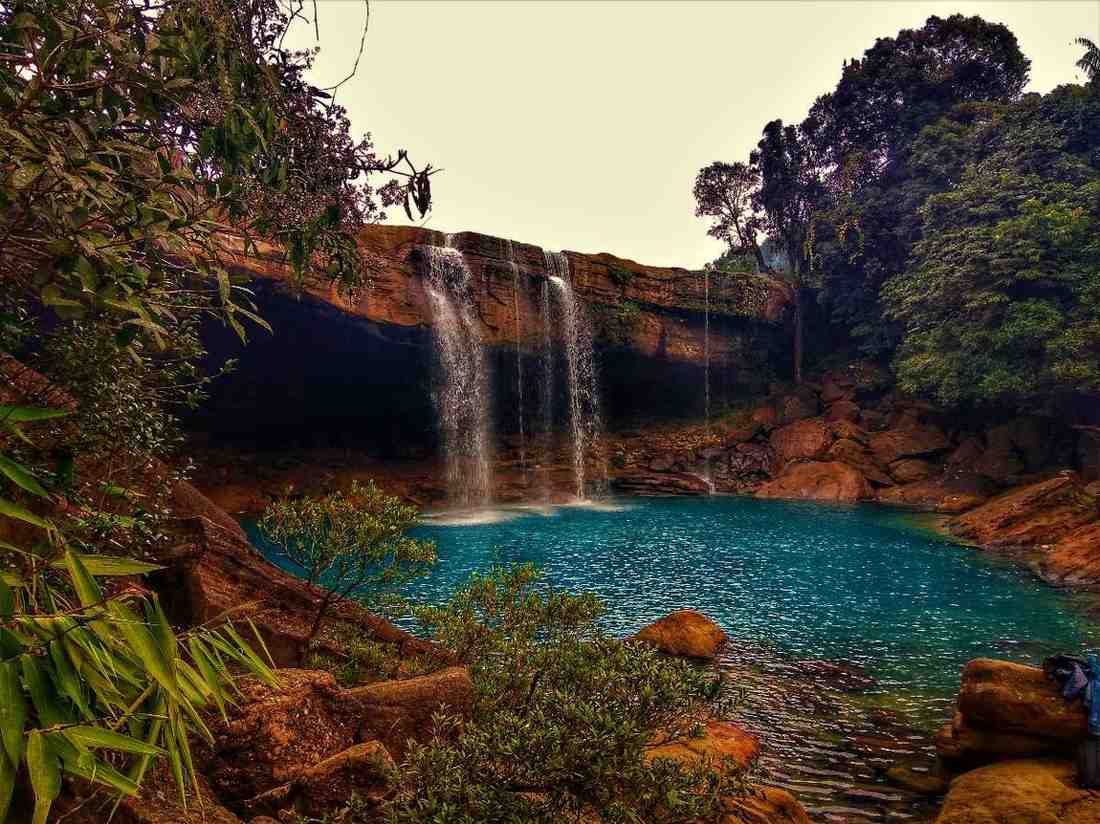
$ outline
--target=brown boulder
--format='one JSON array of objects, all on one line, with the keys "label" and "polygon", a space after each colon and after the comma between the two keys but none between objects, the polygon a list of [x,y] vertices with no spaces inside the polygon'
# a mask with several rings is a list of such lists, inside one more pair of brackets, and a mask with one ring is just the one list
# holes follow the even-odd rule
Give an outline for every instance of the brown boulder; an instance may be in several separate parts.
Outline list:
[{"label": "brown boulder", "polygon": [[231,799],[251,798],[291,781],[305,767],[318,763],[328,756],[346,749],[357,741],[359,719],[348,712],[339,687],[330,673],[305,670],[279,670],[279,687],[270,688],[250,678],[241,684],[242,695],[237,706],[228,708],[228,721],[214,726],[215,744],[206,772],[219,796]]},{"label": "brown boulder", "polygon": [[942,431],[937,427],[930,425],[898,430],[894,429],[873,434],[869,439],[869,445],[877,460],[881,465],[886,466],[902,458],[921,457],[944,451],[950,447],[950,443]]},{"label": "brown boulder", "polygon": [[383,745],[376,740],[356,745],[304,770],[292,784],[293,807],[299,812],[311,816],[320,817],[345,805],[354,791],[363,799],[380,800],[387,790],[390,775],[395,768],[395,763]]},{"label": "brown boulder", "polygon": [[750,441],[761,431],[762,427],[760,423],[754,421],[744,426],[732,426],[725,429],[722,436],[723,442],[727,444],[737,444]]},{"label": "brown boulder", "polygon": [[985,479],[972,475],[939,476],[879,491],[878,501],[893,505],[954,515],[970,510],[984,503],[988,498],[992,487]]},{"label": "brown boulder", "polygon": [[1079,478],[1073,473],[1065,472],[1046,480],[1011,490],[990,500],[982,506],[954,519],[949,526],[955,534],[987,547],[1029,547],[1055,544],[1075,531],[1097,519],[1096,506],[1089,506],[1081,497],[1083,487]]},{"label": "brown boulder", "polygon": [[868,441],[868,433],[854,423],[849,421],[834,421],[829,423],[830,430],[837,439],[846,439],[854,441],[862,445],[866,445]]},{"label": "brown boulder", "polygon": [[379,739],[388,751],[401,759],[407,753],[407,743],[410,739],[420,743],[428,742],[433,736],[433,716],[441,711],[455,716],[469,713],[473,700],[473,686],[467,671],[464,667],[451,667],[430,675],[404,680],[388,681],[347,690],[344,694],[344,702],[354,709],[361,722],[359,739]]},{"label": "brown boulder", "polygon": [[965,773],[953,781],[936,824],[1096,824],[1100,819],[1100,793],[1079,789],[1076,785],[1074,765],[1069,760],[1046,759],[1027,759],[1001,762]]},{"label": "brown boulder", "polygon": [[948,777],[937,764],[918,763],[911,761],[905,761],[894,765],[887,770],[885,776],[888,782],[916,794],[936,796],[941,795],[947,790],[949,782]]},{"label": "brown boulder", "polygon": [[1041,669],[1011,662],[992,659],[974,659],[964,666],[957,707],[968,725],[1000,732],[1015,733],[1056,740],[1070,746],[1084,739],[1087,727],[1085,712],[1080,702],[1068,703],[1062,697],[1055,683],[1047,678]]},{"label": "brown boulder", "polygon": [[1067,534],[1051,548],[1045,552],[1038,562],[1038,573],[1047,581],[1056,585],[1095,589],[1100,585],[1100,521],[1094,521]]},{"label": "brown boulder", "polygon": [[837,502],[852,502],[872,498],[872,492],[868,482],[858,470],[846,464],[835,462],[815,462],[791,464],[783,470],[777,478],[761,486],[756,492],[757,497]]},{"label": "brown boulder", "polygon": [[819,419],[808,419],[791,423],[772,432],[769,441],[780,467],[793,460],[812,460],[823,456],[833,440],[832,431]]},{"label": "brown boulder", "polygon": [[793,393],[780,397],[777,402],[777,411],[780,424],[789,424],[797,421],[815,416],[819,410],[816,398],[811,391],[802,391]]},{"label": "brown boulder", "polygon": [[698,611],[687,609],[673,612],[642,629],[633,638],[638,641],[653,645],[662,652],[673,656],[704,659],[714,659],[720,646],[728,639],[727,634],[710,619]]},{"label": "brown boulder", "polygon": [[758,786],[750,786],[746,795],[722,798],[724,813],[719,824],[811,824],[811,820],[803,807],[788,791],[777,788]]},{"label": "brown boulder", "polygon": [[756,408],[751,415],[751,421],[766,430],[770,430],[776,426],[778,422],[778,415],[773,407],[766,405]]},{"label": "brown boulder", "polygon": [[829,373],[822,379],[821,398],[824,403],[831,404],[841,400],[850,400],[854,390],[854,384],[845,376]]},{"label": "brown boulder", "polygon": [[937,472],[935,465],[925,460],[914,458],[909,458],[896,461],[889,466],[889,473],[897,483],[909,483],[927,479]]},{"label": "brown boulder", "polygon": [[1025,465],[1022,459],[1013,451],[989,447],[971,464],[973,471],[999,484],[1007,485],[1013,482],[1025,469]]},{"label": "brown boulder", "polygon": [[956,713],[953,721],[945,725],[935,736],[936,752],[944,761],[970,768],[1008,759],[1039,756],[1059,752],[1065,748],[1053,740],[1029,735],[978,728],[968,724],[961,713]]},{"label": "brown boulder", "polygon": [[859,406],[853,402],[848,400],[841,400],[833,403],[829,406],[824,417],[826,422],[848,421],[856,424],[860,419],[861,411]]},{"label": "brown boulder", "polygon": [[688,738],[662,744],[646,751],[646,761],[662,758],[688,763],[709,759],[714,764],[728,758],[741,769],[747,769],[758,756],[760,749],[759,739],[731,723],[723,721],[711,721],[705,725],[702,736],[695,738]]}]

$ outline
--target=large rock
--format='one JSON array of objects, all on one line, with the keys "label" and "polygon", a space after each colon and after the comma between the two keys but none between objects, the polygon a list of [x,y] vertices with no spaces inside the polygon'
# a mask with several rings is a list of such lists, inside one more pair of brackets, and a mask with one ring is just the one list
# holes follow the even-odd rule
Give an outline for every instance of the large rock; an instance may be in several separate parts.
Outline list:
[{"label": "large rock", "polygon": [[352,746],[359,738],[360,719],[345,703],[342,691],[329,672],[305,670],[279,670],[279,687],[271,688],[249,678],[241,684],[242,695],[237,706],[228,709],[228,722],[214,725],[215,745],[205,770],[219,796],[230,799],[249,799],[282,785],[295,778],[302,770]]},{"label": "large rock", "polygon": [[937,426],[927,425],[903,429],[893,429],[875,433],[869,437],[869,446],[880,465],[886,466],[902,458],[923,457],[946,451],[951,445],[944,433]]},{"label": "large rock", "polygon": [[954,519],[950,529],[960,536],[985,546],[998,547],[1028,547],[1054,544],[1097,518],[1096,507],[1082,497],[1083,485],[1074,473],[1064,472],[1052,478],[1012,490],[992,499],[982,506]]},{"label": "large rock", "polygon": [[860,471],[869,482],[879,486],[889,486],[894,484],[893,479],[879,468],[873,461],[869,452],[863,444],[855,440],[846,437],[839,439],[832,444],[826,454],[829,461],[838,461],[848,464]]},{"label": "large rock", "polygon": [[895,481],[904,484],[924,480],[936,473],[936,466],[928,461],[917,458],[907,458],[896,461],[889,466],[889,472]]},{"label": "large rock", "polygon": [[974,659],[964,667],[957,706],[966,723],[974,727],[1004,733],[1022,734],[1056,741],[1068,749],[1084,739],[1087,731],[1086,715],[1080,701],[1069,703],[1063,699],[1055,683],[1048,679],[1041,669],[1011,662],[992,659]]},{"label": "large rock", "polygon": [[695,738],[686,738],[656,746],[646,752],[646,759],[650,760],[662,758],[675,760],[686,763],[708,760],[715,764],[727,758],[740,769],[746,769],[754,762],[760,751],[759,739],[728,721],[711,721],[705,725],[702,736]]},{"label": "large rock", "polygon": [[1100,821],[1100,793],[1080,789],[1075,785],[1075,766],[1069,760],[1026,759],[1007,761],[967,772],[953,781],[936,824],[1095,824]]},{"label": "large rock", "polygon": [[777,788],[760,786],[750,786],[745,796],[723,798],[724,815],[720,820],[720,824],[811,824],[811,820],[803,807],[788,791]]},{"label": "large rock", "polygon": [[853,502],[871,498],[873,493],[866,479],[858,470],[846,464],[837,462],[808,462],[788,465],[777,478],[761,486],[756,492],[757,497],[830,502]]},{"label": "large rock", "polygon": [[433,737],[434,727],[433,716],[442,712],[452,715],[467,715],[471,709],[474,696],[472,683],[467,670],[462,667],[452,667],[430,675],[404,680],[382,682],[345,691],[342,699],[346,705],[354,708],[360,720],[359,739],[379,739],[389,752],[399,759],[404,757],[410,740],[424,744]]},{"label": "large rock", "polygon": [[826,422],[832,422],[845,421],[856,423],[860,420],[861,411],[859,406],[853,402],[848,400],[840,400],[831,404],[826,411],[825,418]]},{"label": "large rock", "polygon": [[970,510],[985,503],[994,488],[987,480],[976,475],[940,475],[911,483],[880,490],[878,496],[879,502],[915,509],[933,511],[945,514],[956,515]]},{"label": "large rock", "polygon": [[798,421],[776,429],[771,434],[769,441],[780,467],[793,460],[814,460],[824,456],[833,439],[832,432],[821,419],[808,419]]},{"label": "large rock", "polygon": [[319,818],[345,805],[354,792],[362,800],[379,801],[387,792],[389,779],[395,768],[395,763],[383,745],[376,740],[356,745],[302,771],[291,785],[289,794],[292,806],[300,813]]},{"label": "large rock", "polygon": [[1044,755],[1063,752],[1066,746],[1052,739],[1023,734],[976,727],[968,724],[962,714],[957,712],[952,722],[945,725],[935,736],[936,752],[944,762],[965,769],[972,768],[1003,760]]},{"label": "large rock", "polygon": [[1095,589],[1100,588],[1100,521],[1094,521],[1066,534],[1038,560],[1037,570],[1043,579],[1053,584],[1060,586]]},{"label": "large rock", "polygon": [[815,394],[804,387],[801,391],[796,391],[778,398],[776,405],[780,424],[788,424],[817,415],[818,411],[818,402]]},{"label": "large rock", "polygon": [[634,636],[634,640],[649,644],[667,654],[680,657],[704,659],[713,659],[722,645],[728,638],[727,634],[710,619],[698,611],[687,609],[683,609],[672,613],[645,627]]}]

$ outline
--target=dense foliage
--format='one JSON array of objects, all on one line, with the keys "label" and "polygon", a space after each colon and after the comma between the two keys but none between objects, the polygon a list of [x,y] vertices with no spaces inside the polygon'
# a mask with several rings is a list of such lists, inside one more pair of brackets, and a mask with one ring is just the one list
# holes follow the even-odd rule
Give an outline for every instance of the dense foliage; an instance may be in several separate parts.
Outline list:
[{"label": "dense foliage", "polygon": [[307,644],[313,641],[331,604],[353,595],[358,600],[376,607],[385,595],[396,596],[410,580],[427,572],[436,561],[435,543],[409,538],[406,533],[420,521],[417,509],[384,492],[373,481],[364,486],[354,481],[347,492],[337,491],[320,498],[285,498],[269,504],[259,523],[261,533],[273,548],[294,566],[309,585],[320,586],[325,592],[317,607],[307,638]]},{"label": "dense foliage", "polygon": [[1086,85],[1060,87],[1044,97],[1022,96],[1030,64],[1005,26],[958,15],[948,18],[930,17],[924,27],[879,40],[861,58],[846,63],[836,89],[818,98],[801,124],[769,123],[748,164],[711,164],[695,182],[699,214],[716,217],[710,233],[728,240],[734,252],[758,254],[761,238],[781,248],[787,260],[779,270],[817,300],[831,319],[866,354],[893,358],[903,388],[951,403],[1036,404],[1062,393],[1096,391],[1100,366],[1100,315],[1096,300],[1095,229],[1100,207],[1094,182],[1100,166],[1100,123],[1097,118],[1096,46],[1084,37],[1076,42],[1085,52],[1078,65],[1090,80]]},{"label": "dense foliage", "polygon": [[439,718],[439,739],[414,749],[400,771],[396,796],[386,807],[388,822],[542,822],[579,821],[672,823],[712,820],[720,811],[723,798],[743,792],[740,773],[728,764],[703,762],[687,765],[671,759],[646,757],[655,746],[693,736],[713,713],[727,709],[720,680],[711,672],[605,635],[596,623],[603,606],[593,596],[574,596],[546,589],[530,565],[478,575],[445,606],[418,610],[419,621],[458,661],[468,664],[476,691],[471,719]]}]

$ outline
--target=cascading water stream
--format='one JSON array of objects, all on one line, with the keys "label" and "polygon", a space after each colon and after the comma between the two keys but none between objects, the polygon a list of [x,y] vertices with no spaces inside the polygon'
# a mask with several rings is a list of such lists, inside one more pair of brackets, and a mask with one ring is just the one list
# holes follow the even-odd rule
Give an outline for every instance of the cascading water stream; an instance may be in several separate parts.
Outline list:
[{"label": "cascading water stream", "polygon": [[471,273],[461,253],[451,246],[451,238],[448,234],[443,247],[426,247],[429,271],[425,286],[432,312],[434,339],[439,368],[438,383],[434,396],[441,430],[449,499],[452,504],[464,507],[478,507],[490,504],[493,489],[490,456],[489,382],[486,360],[470,290]]},{"label": "cascading water stream", "polygon": [[709,337],[710,327],[709,302],[709,269],[703,269],[704,291],[704,407],[705,429],[704,471],[703,476],[711,495],[715,490],[711,469],[710,448],[711,422],[710,353]]},{"label": "cascading water stream", "polygon": [[513,298],[516,374],[517,408],[520,464],[524,488],[528,483],[528,474],[525,419],[523,356],[521,337],[521,315],[519,295],[520,287],[520,278],[514,255],[512,240],[504,240],[504,254],[510,268],[513,280]]},{"label": "cascading water stream", "polygon": [[589,448],[595,446],[601,429],[592,331],[588,319],[576,298],[571,284],[568,259],[561,253],[545,253],[548,271],[552,273],[549,280],[556,290],[562,305],[564,341],[569,391],[570,411],[569,419],[572,432],[572,454],[575,494],[580,499],[585,499],[587,490],[586,461]]},{"label": "cascading water stream", "polygon": [[551,495],[551,469],[554,459],[553,406],[554,376],[552,326],[552,306],[549,280],[542,282],[541,291],[542,337],[540,360],[542,382],[540,403],[542,436],[544,440],[542,454],[542,492],[545,500],[549,502]]}]

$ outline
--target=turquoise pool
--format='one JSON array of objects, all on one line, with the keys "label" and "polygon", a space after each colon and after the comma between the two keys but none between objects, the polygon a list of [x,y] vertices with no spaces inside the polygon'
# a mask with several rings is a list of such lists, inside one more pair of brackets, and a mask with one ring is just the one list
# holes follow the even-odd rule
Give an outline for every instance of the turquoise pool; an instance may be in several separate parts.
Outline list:
[{"label": "turquoise pool", "polygon": [[[676,608],[693,607],[712,617],[735,639],[719,665],[731,670],[731,682],[746,687],[745,722],[765,739],[764,765],[776,782],[795,790],[819,820],[882,821],[908,817],[921,803],[881,785],[881,774],[892,758],[929,752],[928,734],[947,717],[963,663],[987,655],[1036,663],[1047,654],[1092,645],[1092,626],[1072,598],[1049,587],[1008,561],[956,544],[919,525],[911,515],[876,506],[835,507],[731,497],[614,500],[591,506],[504,509],[481,513],[428,517],[416,535],[437,541],[441,561],[432,574],[411,586],[410,597],[439,602],[470,574],[496,563],[536,562],[554,587],[598,593],[607,603],[606,628],[626,635]],[[856,679],[823,677],[817,662],[827,662]],[[882,737],[885,728],[894,744],[876,750],[863,744]]]}]

